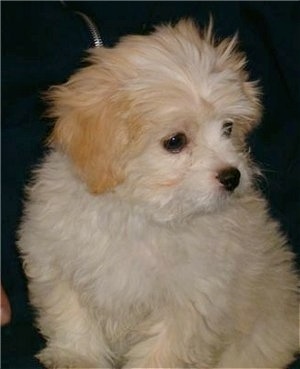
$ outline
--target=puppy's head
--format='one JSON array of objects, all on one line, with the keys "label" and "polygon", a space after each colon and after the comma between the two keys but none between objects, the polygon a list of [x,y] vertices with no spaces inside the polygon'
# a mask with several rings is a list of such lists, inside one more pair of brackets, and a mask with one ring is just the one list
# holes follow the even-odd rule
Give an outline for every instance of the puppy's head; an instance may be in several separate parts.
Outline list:
[{"label": "puppy's head", "polygon": [[182,20],[174,27],[169,25],[158,27],[150,36],[126,36],[114,49],[100,48],[91,50],[89,58],[90,64],[73,75],[66,84],[52,88],[49,93],[52,104],[51,115],[56,118],[56,124],[50,140],[54,146],[68,155],[81,179],[85,182],[89,191],[97,195],[113,191],[124,199],[151,209],[166,219],[198,212],[214,211],[230,200],[247,192],[251,185],[252,166],[245,152],[244,140],[247,134],[260,118],[260,106],[256,84],[247,80],[248,76],[244,68],[246,62],[244,55],[236,50],[236,39],[226,39],[220,42],[213,40],[211,26],[202,34],[191,20]]}]

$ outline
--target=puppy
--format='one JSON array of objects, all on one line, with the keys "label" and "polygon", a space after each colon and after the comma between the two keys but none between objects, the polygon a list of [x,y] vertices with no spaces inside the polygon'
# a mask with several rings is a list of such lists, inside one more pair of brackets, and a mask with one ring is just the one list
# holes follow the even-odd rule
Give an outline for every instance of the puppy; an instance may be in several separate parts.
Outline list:
[{"label": "puppy", "polygon": [[182,20],[174,26],[168,25],[158,27],[150,36],[125,36],[115,48],[99,48],[89,51],[89,65],[74,74],[69,81],[50,90],[51,116],[55,118],[55,127],[50,138],[51,148],[35,174],[35,179],[28,189],[28,199],[19,233],[19,244],[28,278],[31,301],[37,312],[37,323],[48,344],[37,356],[47,368],[182,368],[186,367],[253,368],[282,368],[292,361],[298,346],[298,316],[297,277],[293,265],[293,256],[277,223],[270,218],[265,201],[252,184],[258,171],[249,158],[244,138],[260,119],[261,109],[257,84],[248,80],[244,55],[236,50],[236,38],[214,41],[211,24],[205,32],[200,32],[191,20]]}]

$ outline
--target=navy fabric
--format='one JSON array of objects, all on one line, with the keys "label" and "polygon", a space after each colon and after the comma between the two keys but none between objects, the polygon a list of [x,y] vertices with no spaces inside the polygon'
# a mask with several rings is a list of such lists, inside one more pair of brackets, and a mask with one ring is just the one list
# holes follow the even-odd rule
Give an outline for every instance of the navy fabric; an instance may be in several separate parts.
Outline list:
[{"label": "navy fabric", "polygon": [[[75,69],[79,67],[87,49],[92,46],[91,36],[83,21],[73,10],[79,10],[90,16],[99,27],[105,45],[111,47],[124,35],[131,33],[144,33],[160,22],[173,21],[190,15],[202,25],[206,25],[210,12],[213,16],[218,37],[232,35],[239,29],[241,48],[247,52],[249,59],[248,68],[253,79],[259,79],[263,90],[263,102],[265,109],[261,125],[249,138],[255,160],[262,165],[266,178],[261,183],[261,187],[270,203],[270,211],[281,223],[297,255],[298,267],[300,258],[300,203],[299,199],[300,173],[299,75],[300,55],[299,45],[300,21],[299,3],[293,2],[113,2],[66,1],[64,6],[61,2],[31,2],[27,1],[13,2],[3,1],[2,6],[2,236],[2,281],[11,301],[13,316],[11,324],[2,329],[2,368],[42,368],[33,355],[45,344],[33,324],[33,313],[28,304],[26,282],[15,246],[15,234],[21,216],[23,188],[29,178],[30,171],[43,155],[43,142],[49,131],[49,123],[41,117],[45,107],[40,94],[51,85],[65,81]],[[299,367],[299,360],[292,368]]]}]

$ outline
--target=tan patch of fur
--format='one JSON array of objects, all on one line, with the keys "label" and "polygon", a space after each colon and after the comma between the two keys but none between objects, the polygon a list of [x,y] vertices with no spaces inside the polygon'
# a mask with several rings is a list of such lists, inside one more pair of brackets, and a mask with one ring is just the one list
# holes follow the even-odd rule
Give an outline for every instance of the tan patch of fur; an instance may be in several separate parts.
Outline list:
[{"label": "tan patch of fur", "polygon": [[127,113],[130,109],[129,102],[124,99],[120,100],[112,96],[112,92],[116,93],[118,87],[114,76],[109,81],[105,68],[102,72],[98,65],[97,71],[95,65],[82,70],[73,77],[65,85],[52,88],[49,92],[48,97],[53,103],[49,115],[57,119],[54,129],[49,139],[49,144],[57,147],[64,151],[71,159],[80,177],[86,182],[91,193],[99,193],[110,190],[118,184],[124,180],[123,169],[126,156],[126,152],[130,152],[128,144],[134,142],[138,131],[138,124],[134,121],[129,124],[124,124]]},{"label": "tan patch of fur", "polygon": [[114,124],[110,118],[107,106],[102,108],[104,108],[100,115],[93,116],[88,113],[75,112],[68,117],[68,119],[57,123],[51,139],[61,145],[74,162],[79,174],[86,182],[91,192],[96,193],[102,192],[107,190],[122,182],[123,178],[119,164],[121,160],[122,149],[121,148],[124,137],[122,130],[116,130]]}]

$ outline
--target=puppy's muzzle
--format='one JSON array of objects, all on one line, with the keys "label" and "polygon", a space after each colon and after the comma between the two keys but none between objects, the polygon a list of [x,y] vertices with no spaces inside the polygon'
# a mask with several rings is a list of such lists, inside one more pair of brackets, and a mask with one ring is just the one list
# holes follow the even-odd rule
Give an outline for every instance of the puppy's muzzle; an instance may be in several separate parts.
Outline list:
[{"label": "puppy's muzzle", "polygon": [[241,175],[239,170],[237,168],[233,167],[228,167],[230,168],[223,169],[218,173],[216,177],[223,186],[227,191],[233,192],[235,189],[239,184]]}]

